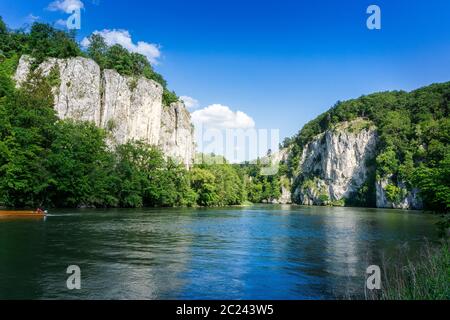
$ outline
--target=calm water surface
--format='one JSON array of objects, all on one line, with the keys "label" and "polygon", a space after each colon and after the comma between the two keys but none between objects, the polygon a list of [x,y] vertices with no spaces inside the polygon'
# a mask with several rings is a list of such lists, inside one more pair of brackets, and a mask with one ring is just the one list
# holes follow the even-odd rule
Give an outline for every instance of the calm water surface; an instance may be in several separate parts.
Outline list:
[{"label": "calm water surface", "polygon": [[[344,296],[348,292],[363,294],[365,270],[368,265],[380,263],[380,256],[395,257],[397,248],[406,244],[413,253],[425,239],[436,240],[435,218],[425,214],[392,210],[349,208],[331,208],[291,206],[255,206],[242,208],[202,209],[54,210],[46,220],[0,220],[0,299],[198,299],[324,299]],[[81,290],[69,291],[66,287],[66,270],[69,265],[79,265],[82,275]]]}]

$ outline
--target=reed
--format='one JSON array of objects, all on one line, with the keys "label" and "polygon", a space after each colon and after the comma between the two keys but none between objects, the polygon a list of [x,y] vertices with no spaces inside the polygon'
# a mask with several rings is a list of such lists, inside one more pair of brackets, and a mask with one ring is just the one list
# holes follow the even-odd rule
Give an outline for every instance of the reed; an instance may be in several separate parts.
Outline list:
[{"label": "reed", "polygon": [[381,290],[366,292],[365,299],[376,300],[446,300],[450,299],[450,250],[449,241],[447,240],[438,245],[433,245],[428,242],[422,248],[418,257],[411,258],[408,254],[405,249],[401,249],[394,263],[390,263],[384,259],[382,267],[383,280]]}]

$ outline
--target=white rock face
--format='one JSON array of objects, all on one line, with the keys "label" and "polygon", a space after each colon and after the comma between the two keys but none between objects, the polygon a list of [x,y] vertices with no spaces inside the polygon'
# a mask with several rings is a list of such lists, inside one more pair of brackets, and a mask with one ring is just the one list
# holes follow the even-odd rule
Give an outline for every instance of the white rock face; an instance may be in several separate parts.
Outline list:
[{"label": "white rock face", "polygon": [[195,150],[194,134],[190,114],[185,107],[183,103],[179,102],[171,104],[170,108],[163,107],[161,121],[162,124],[160,142],[159,144],[164,153],[169,156],[182,162],[187,168],[193,165],[193,157]]},{"label": "white rock face", "polygon": [[419,194],[419,191],[416,187],[409,191],[403,183],[399,183],[396,187],[400,188],[400,195],[398,201],[389,201],[386,192],[386,188],[389,184],[393,184],[390,177],[379,180],[376,183],[376,206],[379,208],[385,208],[408,209],[419,210],[423,209],[423,202]]},{"label": "white rock face", "polygon": [[272,203],[277,204],[291,204],[292,202],[292,197],[290,189],[291,188],[284,186],[282,183],[281,188],[281,194],[280,198],[272,200]]},{"label": "white rock face", "polygon": [[284,148],[282,149],[281,149],[277,152],[273,153],[270,157],[270,162],[273,164],[279,164],[283,162],[287,161],[289,155],[290,149],[288,148]]},{"label": "white rock face", "polygon": [[163,88],[157,82],[143,78],[124,77],[114,70],[105,70],[103,74],[103,80],[102,84],[103,94],[103,104],[100,120],[100,126],[106,128],[111,128],[117,144],[122,144],[129,140],[143,140],[151,144],[158,145],[161,127],[162,100]]},{"label": "white rock face", "polygon": [[365,162],[374,156],[377,138],[375,129],[371,127],[355,130],[348,129],[356,124],[360,119],[350,123],[343,123],[333,130],[329,130],[315,137],[313,141],[307,144],[304,148],[300,162],[300,175],[304,182],[302,185],[295,190],[294,198],[302,204],[309,205],[316,205],[331,201],[337,201],[349,197],[352,193],[357,191],[364,183],[368,175],[368,168]]},{"label": "white rock face", "polygon": [[33,60],[30,56],[26,55],[22,55],[20,59],[17,67],[16,72],[13,78],[18,86],[22,83],[26,81],[32,64]]},{"label": "white rock face", "polygon": [[[92,121],[98,124],[100,117],[100,84],[101,76],[99,67],[94,61],[84,58],[78,57],[69,59],[59,59],[51,58],[41,64],[38,68],[44,76],[48,76],[54,73],[59,79],[59,87],[53,88],[55,103],[55,109],[60,119],[69,118],[86,121]],[[15,77],[14,77],[18,86],[26,80],[30,70],[32,58],[25,56],[21,56]]]},{"label": "white rock face", "polygon": [[[290,152],[290,148],[284,148],[274,153],[268,158],[266,157],[261,159],[262,163],[268,161],[266,165],[270,166],[276,170],[267,170],[277,173],[279,165],[285,163],[288,159]],[[284,176],[280,176],[281,192],[281,196],[277,199],[272,199],[270,202],[274,204],[288,204],[292,203],[291,182],[288,177],[283,175]]]},{"label": "white rock face", "polygon": [[[193,134],[191,128],[190,116],[182,103],[173,104],[163,110],[162,101],[163,90],[162,86],[154,81],[141,77],[124,77],[114,70],[101,70],[94,60],[79,57],[67,59],[48,59],[38,67],[44,76],[52,76],[56,74],[60,84],[53,89],[55,100],[55,109],[60,119],[68,118],[85,121],[91,121],[112,133],[111,143],[116,144],[122,144],[130,140],[142,140],[150,144],[162,147],[164,153],[168,156],[173,156],[187,166],[192,164],[195,150]],[[30,71],[32,58],[25,55],[21,57],[14,79],[19,87],[26,80]]]}]

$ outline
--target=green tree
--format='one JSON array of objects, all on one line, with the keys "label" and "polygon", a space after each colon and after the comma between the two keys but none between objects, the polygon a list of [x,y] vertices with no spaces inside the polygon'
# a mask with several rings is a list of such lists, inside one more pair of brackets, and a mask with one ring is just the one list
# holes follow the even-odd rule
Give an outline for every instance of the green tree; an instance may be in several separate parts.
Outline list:
[{"label": "green tree", "polygon": [[236,170],[229,164],[219,164],[215,165],[207,166],[207,167],[214,176],[215,189],[217,193],[218,197],[218,205],[236,205],[242,203],[245,199],[243,188],[243,183]]},{"label": "green tree", "polygon": [[6,35],[8,32],[6,24],[5,24],[3,19],[0,15],[0,35]]},{"label": "green tree", "polygon": [[47,58],[49,57],[62,58],[68,58],[83,55],[78,45],[74,39],[74,35],[54,28],[47,24],[39,23],[35,23],[31,28],[28,39],[27,53],[31,54],[35,59],[34,65],[37,66]]},{"label": "green tree", "polygon": [[118,205],[118,200],[114,195],[114,186],[116,182],[116,177],[113,170],[114,166],[114,159],[108,150],[105,141],[105,132],[90,122],[77,122],[69,120],[56,122],[55,131],[55,137],[51,146],[51,152],[48,158],[48,163],[51,180],[51,186],[49,193],[53,204],[60,207],[94,206],[98,207]]},{"label": "green tree", "polygon": [[87,49],[87,53],[90,58],[97,62],[101,69],[103,69],[106,67],[107,63],[106,53],[108,52],[108,47],[103,37],[99,34],[94,33],[87,39],[89,40],[89,44]]},{"label": "green tree", "polygon": [[0,111],[2,118],[0,125],[2,140],[0,147],[3,151],[0,164],[0,193],[2,198],[0,202],[8,206],[16,206],[20,207],[40,205],[46,201],[47,197],[46,191],[50,184],[49,175],[46,165],[46,159],[49,154],[49,149],[53,136],[52,128],[57,119],[53,107],[53,101],[50,87],[44,77],[35,73],[30,76],[30,81],[19,90],[10,89],[5,91],[6,96],[0,98]]},{"label": "green tree", "polygon": [[134,141],[118,146],[116,152],[117,162],[116,169],[119,180],[118,191],[121,205],[127,207],[154,206],[163,204],[164,190],[158,190],[158,188],[163,187],[166,181],[164,171],[164,159],[160,151],[154,147],[139,141]]},{"label": "green tree", "polygon": [[397,171],[399,164],[397,158],[396,153],[393,149],[389,148],[382,153],[377,156],[376,160],[378,172],[380,177],[385,177],[397,172]]},{"label": "green tree", "polygon": [[430,208],[439,211],[450,211],[450,151],[439,163],[435,168],[429,168],[422,164],[416,169],[413,182],[420,188],[422,195],[427,202]]},{"label": "green tree", "polygon": [[127,50],[120,45],[117,44],[112,46],[107,50],[105,60],[105,68],[117,70],[117,72],[123,75],[129,76],[133,76],[133,64],[132,60],[131,55]]},{"label": "green tree", "polygon": [[263,190],[263,186],[261,182],[257,181],[250,180],[250,182],[247,186],[248,198],[248,200],[254,203],[258,203],[262,202],[263,198],[262,197]]},{"label": "green tree", "polygon": [[191,170],[191,185],[193,189],[197,195],[197,203],[202,206],[212,206],[216,205],[219,201],[215,186],[215,176],[208,170],[196,167]]},{"label": "green tree", "polygon": [[175,93],[175,92],[164,89],[163,94],[163,104],[167,106],[169,106],[173,103],[177,102],[179,99]]}]

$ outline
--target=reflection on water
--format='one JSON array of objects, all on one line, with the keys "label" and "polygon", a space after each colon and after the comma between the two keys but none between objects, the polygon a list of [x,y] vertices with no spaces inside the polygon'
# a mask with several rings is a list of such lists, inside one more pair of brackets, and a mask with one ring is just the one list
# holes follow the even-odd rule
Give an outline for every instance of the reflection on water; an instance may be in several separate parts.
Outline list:
[{"label": "reflection on water", "polygon": [[[414,249],[422,243],[424,238],[435,239],[434,217],[418,213],[375,209],[284,206],[256,206],[241,208],[205,209],[65,210],[54,211],[46,220],[0,220],[0,299],[32,298],[37,299],[230,299],[319,299],[341,297],[350,292],[361,294],[364,290],[365,268],[371,264],[380,264],[381,254],[394,255],[395,248],[406,242]],[[69,291],[66,287],[66,268],[70,265],[79,265],[82,273],[81,291]]]}]

